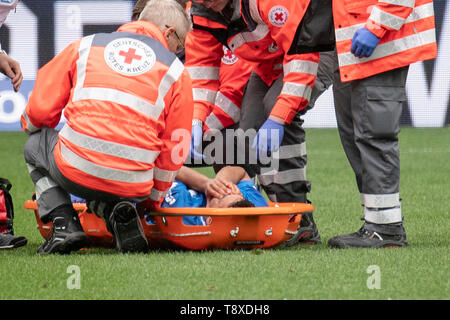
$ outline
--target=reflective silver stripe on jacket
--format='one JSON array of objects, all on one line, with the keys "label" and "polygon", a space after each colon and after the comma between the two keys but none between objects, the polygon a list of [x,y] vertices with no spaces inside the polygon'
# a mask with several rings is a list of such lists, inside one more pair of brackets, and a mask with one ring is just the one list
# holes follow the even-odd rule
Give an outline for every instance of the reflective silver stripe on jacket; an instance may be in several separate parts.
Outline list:
[{"label": "reflective silver stripe on jacket", "polygon": [[268,26],[265,24],[258,24],[255,30],[251,32],[242,32],[238,34],[231,39],[228,44],[231,50],[233,51],[240,47],[245,43],[250,42],[255,42],[263,39],[268,35],[269,31]]},{"label": "reflective silver stripe on jacket", "polygon": [[115,103],[126,106],[132,109],[137,112],[151,117],[157,119],[160,113],[159,110],[156,110],[154,105],[145,100],[128,93],[113,89],[107,88],[91,87],[86,88],[82,88],[78,93],[79,94],[73,96],[73,101],[86,100],[96,100],[107,101]]},{"label": "reflective silver stripe on jacket", "polygon": [[153,164],[159,154],[159,151],[154,151],[125,145],[89,136],[78,132],[74,130],[66,123],[59,133],[59,135],[63,137],[67,140],[76,145],[83,148],[105,154],[129,160],[141,162],[149,164]]},{"label": "reflective silver stripe on jacket", "polygon": [[250,14],[254,21],[258,23],[259,24],[264,24],[264,23],[259,13],[258,4],[258,0],[249,0],[249,2]]},{"label": "reflective silver stripe on jacket", "polygon": [[77,68],[77,74],[76,85],[74,89],[73,99],[74,101],[81,100],[80,95],[83,88],[86,75],[86,71],[87,63],[94,35],[90,35],[81,39],[79,47],[79,57],[76,62]]},{"label": "reflective silver stripe on jacket", "polygon": [[399,30],[404,24],[406,20],[405,18],[402,18],[384,11],[378,8],[379,7],[374,7],[371,12],[369,19],[375,22],[375,23],[383,25],[395,30]]},{"label": "reflective silver stripe on jacket", "polygon": [[178,81],[182,74],[184,70],[184,65],[179,59],[175,59],[170,66],[168,70],[161,80],[158,90],[158,97],[155,106],[158,114],[153,117],[156,119],[158,119],[160,115],[165,108],[165,104],[164,100],[167,94],[174,83]]},{"label": "reflective silver stripe on jacket", "polygon": [[193,100],[196,101],[206,101],[214,104],[217,92],[218,91],[215,91],[207,89],[197,88],[193,88]]},{"label": "reflective silver stripe on jacket", "polygon": [[192,80],[219,80],[219,67],[187,67],[188,72]]},{"label": "reflective silver stripe on jacket", "polygon": [[164,182],[173,182],[178,172],[178,170],[174,171],[167,170],[156,167],[154,169],[154,179],[157,180]]},{"label": "reflective silver stripe on jacket", "polygon": [[167,191],[162,191],[158,190],[153,187],[151,191],[150,198],[151,199],[155,201],[159,201],[160,200],[165,196],[166,192]]},{"label": "reflective silver stripe on jacket", "polygon": [[153,169],[144,171],[126,171],[122,170],[98,165],[87,160],[82,158],[69,149],[61,142],[60,144],[61,148],[61,155],[69,164],[75,168],[92,176],[102,179],[115,181],[129,183],[147,183],[153,179]]},{"label": "reflective silver stripe on jacket", "polygon": [[215,129],[220,130],[224,128],[223,124],[220,121],[215,114],[211,112],[207,117],[205,123],[208,127],[210,129]]},{"label": "reflective silver stripe on jacket", "polygon": [[293,60],[283,66],[284,73],[284,77],[285,76],[290,73],[304,73],[314,75],[318,74],[317,73],[318,67],[318,63],[310,61],[302,60]]},{"label": "reflective silver stripe on jacket", "polygon": [[[428,3],[414,8],[413,12],[410,15],[406,20],[405,23],[409,23],[418,21],[422,19],[428,18],[434,16],[434,10],[433,3]],[[351,40],[353,37],[356,31],[365,26],[365,23],[359,24],[335,30],[336,38],[336,42]]]},{"label": "reflective silver stripe on jacket", "polygon": [[339,66],[342,67],[350,65],[362,63],[382,58],[402,52],[407,50],[436,42],[436,38],[435,29],[431,29],[426,31],[425,31],[409,36],[395,40],[377,46],[374,52],[370,57],[366,58],[357,58],[350,52],[339,54]]},{"label": "reflective silver stripe on jacket", "polygon": [[309,100],[311,95],[312,89],[307,85],[300,84],[291,82],[284,82],[282,90],[280,94],[290,95],[292,96],[301,97],[306,99]]},{"label": "reflective silver stripe on jacket", "polygon": [[219,91],[216,96],[215,105],[231,118],[233,119],[234,123],[238,122],[240,118],[240,108],[232,101],[227,97],[224,95]]},{"label": "reflective silver stripe on jacket", "polygon": [[34,126],[29,119],[26,113],[26,111],[24,111],[23,114],[23,116],[26,122],[27,128],[24,132],[29,135],[40,130],[42,130],[41,129]]}]

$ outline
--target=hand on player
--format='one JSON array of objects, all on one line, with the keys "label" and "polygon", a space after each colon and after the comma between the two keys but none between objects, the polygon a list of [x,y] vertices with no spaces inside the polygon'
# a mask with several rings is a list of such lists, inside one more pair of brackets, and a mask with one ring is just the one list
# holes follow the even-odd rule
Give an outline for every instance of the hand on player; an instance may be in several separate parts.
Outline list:
[{"label": "hand on player", "polygon": [[228,194],[230,194],[231,190],[228,186],[226,181],[224,181],[220,179],[214,178],[216,179],[209,179],[206,185],[205,192],[206,196],[210,198],[219,198],[219,199]]}]

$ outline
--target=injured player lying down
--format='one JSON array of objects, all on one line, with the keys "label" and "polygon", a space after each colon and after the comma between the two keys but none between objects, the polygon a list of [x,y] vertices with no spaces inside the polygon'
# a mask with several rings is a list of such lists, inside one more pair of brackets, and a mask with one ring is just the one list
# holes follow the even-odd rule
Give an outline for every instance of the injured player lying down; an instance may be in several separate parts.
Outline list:
[{"label": "injured player lying down", "polygon": [[[248,175],[243,168],[235,166],[227,166],[222,168],[217,174],[215,178],[210,178],[193,169],[183,166],[179,171],[171,187],[167,193],[160,207],[200,207],[215,208],[238,207],[264,207],[268,205],[265,199],[257,189],[252,180]],[[204,217],[200,216],[187,216],[182,218],[184,223],[190,225],[206,225]]]},{"label": "injured player lying down", "polygon": [[[178,172],[175,180],[165,196],[163,201],[161,207],[166,208],[197,207],[216,208],[239,207],[268,207],[267,201],[257,189],[253,181],[242,167],[234,166],[227,166],[222,168],[217,174],[215,178],[209,178],[203,174],[184,165]],[[183,222],[188,225],[206,225],[204,216],[183,216]],[[90,203],[88,206],[91,212],[95,212],[98,216],[97,208],[100,204]],[[85,200],[74,195],[71,195],[72,202],[85,202]]]}]

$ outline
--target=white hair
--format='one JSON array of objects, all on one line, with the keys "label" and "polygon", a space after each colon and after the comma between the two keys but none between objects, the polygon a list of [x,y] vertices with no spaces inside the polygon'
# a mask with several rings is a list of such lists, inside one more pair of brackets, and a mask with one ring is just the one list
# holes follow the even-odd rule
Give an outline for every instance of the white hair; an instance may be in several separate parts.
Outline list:
[{"label": "white hair", "polygon": [[144,8],[139,17],[139,20],[142,20],[151,22],[158,26],[162,30],[167,29],[167,26],[175,28],[176,32],[182,37],[185,38],[186,34],[192,29],[192,24],[190,18],[184,10],[182,6],[175,0],[149,0],[146,4]]}]

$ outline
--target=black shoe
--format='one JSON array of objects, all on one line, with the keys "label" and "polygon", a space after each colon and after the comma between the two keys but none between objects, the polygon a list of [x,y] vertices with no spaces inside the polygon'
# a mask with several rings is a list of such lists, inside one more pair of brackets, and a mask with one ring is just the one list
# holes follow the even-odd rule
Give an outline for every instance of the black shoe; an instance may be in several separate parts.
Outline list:
[{"label": "black shoe", "polygon": [[304,244],[313,245],[321,243],[321,238],[317,227],[315,223],[311,212],[303,214],[298,228],[296,233],[290,239],[285,242],[286,246],[291,246],[297,244]]},{"label": "black shoe", "polygon": [[56,209],[54,213],[51,214],[52,222],[52,235],[46,242],[37,249],[37,254],[54,254],[52,253],[68,254],[73,251],[76,251],[88,245],[88,237],[84,232],[77,213],[71,206],[64,206],[66,207]]},{"label": "black shoe", "polygon": [[106,217],[108,228],[113,235],[115,240],[117,250],[124,253],[129,252],[144,252],[148,251],[148,242],[143,230],[140,218],[135,207],[131,202],[125,201],[121,201],[115,205],[110,214]]},{"label": "black shoe", "polygon": [[10,234],[6,234],[0,233],[0,249],[8,249],[17,248],[23,246],[27,244],[27,240],[25,237],[21,236],[15,236]]},{"label": "black shoe", "polygon": [[376,224],[365,222],[359,231],[350,234],[340,235],[329,239],[328,244],[334,248],[383,248],[390,247],[394,248],[407,246],[408,244],[404,227],[402,222],[391,224]]}]

